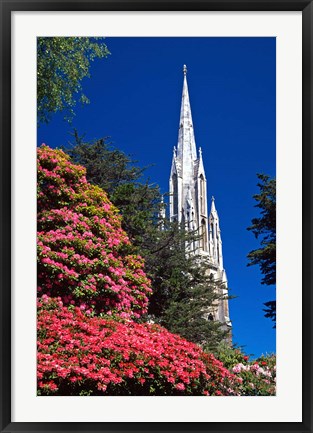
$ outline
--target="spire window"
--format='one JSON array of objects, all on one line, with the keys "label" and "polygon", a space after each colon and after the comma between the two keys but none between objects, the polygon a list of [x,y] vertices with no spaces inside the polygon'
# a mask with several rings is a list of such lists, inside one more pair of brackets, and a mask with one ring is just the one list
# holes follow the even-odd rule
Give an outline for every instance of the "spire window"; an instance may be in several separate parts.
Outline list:
[{"label": "spire window", "polygon": [[178,189],[177,174],[173,174],[172,178],[173,192],[173,213],[174,215],[178,215]]},{"label": "spire window", "polygon": [[200,236],[201,234],[200,244],[203,251],[207,251],[207,232],[206,223],[205,219],[202,219],[201,224],[201,231]]},{"label": "spire window", "polygon": [[203,216],[205,213],[205,184],[204,177],[201,173],[200,178],[200,212]]}]

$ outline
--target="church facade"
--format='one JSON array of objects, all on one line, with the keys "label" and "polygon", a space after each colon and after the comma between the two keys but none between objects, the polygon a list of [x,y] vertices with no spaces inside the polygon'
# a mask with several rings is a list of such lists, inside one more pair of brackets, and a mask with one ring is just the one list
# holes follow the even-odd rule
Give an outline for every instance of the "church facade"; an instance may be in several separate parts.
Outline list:
[{"label": "church facade", "polygon": [[227,278],[223,263],[222,244],[221,233],[218,214],[216,209],[214,197],[210,201],[210,212],[207,197],[207,183],[201,148],[197,151],[187,82],[187,68],[184,64],[183,73],[184,71],[183,87],[177,147],[173,148],[173,156],[169,182],[170,200],[169,206],[170,220],[175,221],[183,225],[190,231],[197,231],[199,239],[189,246],[189,254],[199,254],[202,260],[206,262],[208,269],[208,274],[212,274],[213,278],[221,284],[217,285],[221,298],[206,317],[211,320],[217,320],[226,326],[231,327],[228,302]]}]

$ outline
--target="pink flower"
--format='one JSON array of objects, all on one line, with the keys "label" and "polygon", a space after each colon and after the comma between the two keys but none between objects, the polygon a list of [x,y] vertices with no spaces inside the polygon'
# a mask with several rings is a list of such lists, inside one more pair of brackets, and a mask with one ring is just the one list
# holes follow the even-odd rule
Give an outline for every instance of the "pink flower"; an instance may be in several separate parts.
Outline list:
[{"label": "pink flower", "polygon": [[240,373],[241,369],[241,364],[236,364],[238,365],[235,365],[232,369],[233,372],[236,373]]}]

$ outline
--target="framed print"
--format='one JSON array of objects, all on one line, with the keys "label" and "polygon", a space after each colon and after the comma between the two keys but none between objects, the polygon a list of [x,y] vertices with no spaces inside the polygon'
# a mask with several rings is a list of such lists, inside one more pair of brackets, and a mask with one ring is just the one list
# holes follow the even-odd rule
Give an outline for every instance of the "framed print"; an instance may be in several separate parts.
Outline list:
[{"label": "framed print", "polygon": [[2,55],[1,119],[1,431],[259,431],[311,431],[312,377],[311,221],[312,1],[238,1],[170,2],[50,1],[20,2],[1,0]]}]

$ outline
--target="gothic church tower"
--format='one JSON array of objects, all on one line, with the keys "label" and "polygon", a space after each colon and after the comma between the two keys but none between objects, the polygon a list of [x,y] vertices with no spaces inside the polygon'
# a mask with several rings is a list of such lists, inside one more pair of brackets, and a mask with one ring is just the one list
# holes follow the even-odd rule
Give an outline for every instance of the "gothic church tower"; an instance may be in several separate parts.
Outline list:
[{"label": "gothic church tower", "polygon": [[[203,163],[201,147],[197,154],[187,81],[187,69],[185,64],[183,69],[184,77],[177,148],[174,146],[169,185],[170,197],[169,209],[171,221],[176,221],[184,225],[190,231],[198,230],[200,238],[190,249],[192,253],[198,253],[208,264],[208,273],[213,275],[214,279],[221,282],[221,295],[227,296],[227,278],[223,263],[221,232],[219,224],[219,218],[216,209],[213,196],[209,213],[208,213],[207,190],[207,182]],[[221,299],[208,316],[209,319],[217,320],[229,327],[231,326],[227,299]]]}]

